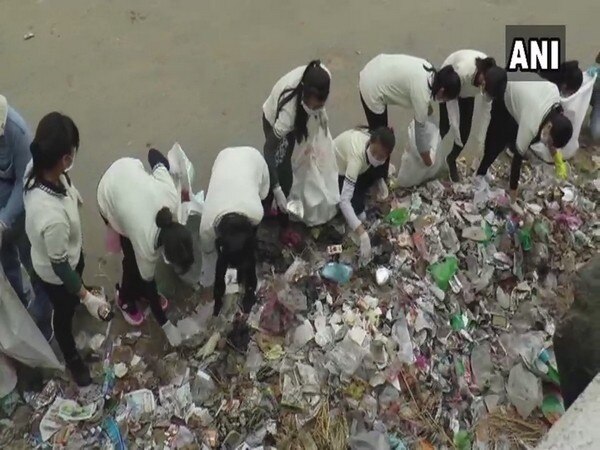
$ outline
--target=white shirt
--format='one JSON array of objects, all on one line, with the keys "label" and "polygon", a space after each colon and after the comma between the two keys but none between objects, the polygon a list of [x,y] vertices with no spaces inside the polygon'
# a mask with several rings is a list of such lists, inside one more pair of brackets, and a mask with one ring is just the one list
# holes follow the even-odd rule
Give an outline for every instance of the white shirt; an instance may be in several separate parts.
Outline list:
[{"label": "white shirt", "polygon": [[138,268],[143,279],[147,281],[154,279],[154,274],[157,261],[159,257],[158,240],[159,229],[155,222],[158,211],[164,207],[168,207],[173,214],[174,220],[177,220],[181,200],[171,176],[166,168],[162,165],[157,165],[151,174],[146,171],[141,161],[133,158],[121,158],[113,163],[103,175],[97,189],[97,200],[101,214],[115,231],[131,241],[134,251]]},{"label": "white shirt", "polygon": [[459,96],[463,98],[474,97],[481,95],[479,86],[473,86],[474,77],[477,71],[476,63],[476,58],[484,59],[488,55],[476,50],[465,49],[463,50],[459,50],[449,55],[443,63],[442,67],[449,65],[451,65],[459,76],[461,85]]},{"label": "white shirt", "polygon": [[359,89],[364,101],[371,111],[377,114],[383,114],[387,105],[396,105],[414,110],[415,120],[423,124],[427,120],[429,107],[431,100],[431,92],[429,84],[432,80],[432,74],[424,68],[432,68],[432,64],[422,58],[406,55],[395,55],[381,54],[373,59],[364,67],[359,76]]},{"label": "white shirt", "polygon": [[[288,92],[282,97],[281,95],[285,90],[297,88],[301,81],[304,72],[307,66],[303,65],[294,69],[282,77],[274,86],[270,94],[263,105],[263,112],[267,120],[271,125],[275,134],[279,139],[283,138],[294,129],[294,125],[296,114],[296,98],[292,99],[284,105],[277,116],[277,110],[280,98],[287,96]],[[321,67],[329,73],[327,68],[321,64]]]},{"label": "white shirt", "polygon": [[262,219],[264,213],[261,201],[267,197],[270,185],[268,167],[262,155],[257,149],[250,147],[230,147],[221,151],[215,160],[204,204],[200,227],[200,239],[203,253],[212,253],[215,249],[215,226],[221,217],[229,213],[238,213],[247,217],[253,225],[258,225]]},{"label": "white shirt", "polygon": [[528,149],[532,141],[536,136],[542,122],[552,107],[560,103],[560,95],[557,86],[550,82],[546,81],[514,81],[508,82],[504,97],[505,103],[508,111],[518,124],[518,130],[516,146],[520,154],[523,156]]},{"label": "white shirt", "polygon": [[[31,256],[34,269],[37,275],[44,281],[51,284],[62,285],[63,283],[53,270],[52,264],[67,262],[74,271],[79,262],[82,249],[82,232],[78,207],[82,204],[80,195],[74,185],[69,183],[64,175],[60,175],[60,181],[65,190],[62,194],[44,185],[38,184],[31,189],[26,189],[24,193],[24,202],[26,214],[25,230],[31,243]],[[26,181],[32,166],[31,161],[26,170]]]},{"label": "white shirt", "polygon": [[366,150],[370,138],[369,134],[366,130],[356,129],[351,129],[342,133],[334,139],[334,146],[339,175],[342,176],[355,183],[359,175],[365,172],[369,167],[369,163],[366,156]]}]

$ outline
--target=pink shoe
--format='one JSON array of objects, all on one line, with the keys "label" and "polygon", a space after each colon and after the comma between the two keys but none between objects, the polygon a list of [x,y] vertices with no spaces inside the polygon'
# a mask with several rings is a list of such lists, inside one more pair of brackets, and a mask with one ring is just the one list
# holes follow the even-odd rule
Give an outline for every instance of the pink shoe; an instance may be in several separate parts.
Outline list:
[{"label": "pink shoe", "polygon": [[[161,309],[165,312],[166,312],[169,306],[169,300],[161,294],[159,294]],[[146,307],[145,306],[144,312],[144,316],[147,317],[151,312],[151,310],[148,304],[148,301],[144,298],[140,298],[141,302],[143,302]]]},{"label": "pink shoe", "polygon": [[136,308],[136,311],[132,313],[127,310],[127,304],[123,303],[119,294],[119,290],[117,288],[116,293],[116,302],[126,322],[128,322],[130,325],[137,326],[141,325],[144,321],[144,316],[140,310]]}]

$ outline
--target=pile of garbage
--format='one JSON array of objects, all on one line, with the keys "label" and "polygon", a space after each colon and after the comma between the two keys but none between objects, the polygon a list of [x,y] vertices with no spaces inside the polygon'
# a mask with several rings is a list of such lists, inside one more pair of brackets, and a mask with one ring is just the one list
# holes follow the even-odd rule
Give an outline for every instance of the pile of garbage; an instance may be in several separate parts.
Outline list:
[{"label": "pile of garbage", "polygon": [[358,263],[356,244],[346,235],[341,220],[306,232],[305,246],[300,252],[276,247],[273,230],[259,231],[260,297],[249,317],[239,316],[235,272],[227,275],[227,302],[219,319],[211,318],[212,304],[195,304],[177,324],[186,339],[184,347],[166,355],[143,349],[148,336],[138,330],[118,337],[98,335],[86,342],[98,359],[93,368],[100,383],[81,391],[59,378],[48,382],[41,393],[25,393],[25,402],[1,400],[7,419],[0,421],[0,446],[62,448],[343,449],[482,448],[487,444],[510,448],[533,446],[564,411],[551,341],[557,319],[569,307],[571,275],[595,253],[600,237],[597,204],[600,193],[597,158],[591,174],[572,174],[571,182],[559,185],[539,167],[524,173],[519,202],[511,202],[505,191],[484,179],[455,184],[434,180],[421,187],[394,191],[385,203],[371,204],[368,215],[375,258],[366,266]]}]

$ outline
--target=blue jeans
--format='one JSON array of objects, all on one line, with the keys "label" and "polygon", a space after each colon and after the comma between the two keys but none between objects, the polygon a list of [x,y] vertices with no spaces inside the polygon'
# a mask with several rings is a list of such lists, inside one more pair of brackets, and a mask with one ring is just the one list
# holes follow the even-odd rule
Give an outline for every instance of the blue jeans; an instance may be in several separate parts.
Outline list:
[{"label": "blue jeans", "polygon": [[597,80],[592,96],[591,103],[590,126],[590,131],[593,141],[600,142],[600,85]]},{"label": "blue jeans", "polygon": [[[31,257],[31,245],[25,232],[24,213],[15,222],[12,227],[3,233],[0,251],[0,263],[8,280],[23,304],[27,309],[45,337],[49,339],[52,333],[51,322],[52,306],[40,280],[34,272]],[[33,300],[29,301],[22,278],[21,263],[29,275],[34,294]]]}]

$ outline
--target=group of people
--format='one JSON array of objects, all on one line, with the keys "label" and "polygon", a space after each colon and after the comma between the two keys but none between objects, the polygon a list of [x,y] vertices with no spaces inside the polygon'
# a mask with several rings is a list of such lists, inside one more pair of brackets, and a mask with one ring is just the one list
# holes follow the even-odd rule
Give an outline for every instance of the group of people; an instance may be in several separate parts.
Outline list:
[{"label": "group of people", "polygon": [[[511,190],[517,189],[521,164],[532,144],[544,143],[560,168],[560,149],[572,138],[573,126],[560,107],[560,98],[579,89],[581,72],[576,63],[566,63],[559,74],[544,74],[550,81],[508,83],[506,71],[490,57],[476,50],[460,50],[450,55],[437,70],[428,60],[408,55],[379,55],[370,61],[359,74],[358,86],[367,126],[347,130],[334,139],[330,135],[326,110],[332,80],[331,73],[318,59],[291,71],[278,80],[263,105],[262,123],[265,139],[263,152],[251,147],[234,147],[221,150],[214,163],[203,208],[199,232],[202,255],[202,286],[213,286],[214,315],[219,315],[225,293],[225,272],[234,267],[244,290],[241,307],[248,314],[256,300],[256,232],[265,214],[278,216],[283,244],[295,245],[299,240],[290,226],[290,219],[301,220],[303,214],[293,213],[289,196],[293,186],[311,185],[311,179],[300,179],[297,149],[319,131],[331,141],[325,150],[302,146],[303,152],[330,152],[337,168],[333,174],[337,196],[335,204],[360,242],[360,259],[369,260],[372,248],[365,223],[365,202],[370,191],[380,199],[387,198],[390,158],[398,140],[388,122],[388,106],[397,105],[414,111],[416,146],[424,166],[432,165],[433,152],[424,126],[432,117],[434,101],[440,104],[439,135],[453,134],[453,148],[446,160],[452,181],[460,179],[456,161],[470,135],[475,101],[481,95],[491,110],[482,159],[477,174],[483,176],[506,147],[512,151]],[[16,293],[26,305],[48,340],[54,332],[68,368],[77,384],[83,387],[91,382],[89,370],[76,349],[71,324],[76,306],[82,303],[98,320],[110,320],[108,301],[98,292],[88,289],[83,281],[84,257],[80,209],[82,199],[69,175],[75,164],[80,141],[79,129],[70,117],[54,111],[41,118],[33,138],[20,115],[0,96],[0,263]],[[168,157],[152,148],[147,155],[150,172],[139,159],[126,157],[116,160],[103,174],[97,188],[98,215],[117,239],[123,254],[121,283],[117,287],[116,302],[127,322],[135,326],[142,323],[147,305],[173,347],[181,343],[180,331],[167,317],[168,300],[157,291],[154,272],[160,258],[178,274],[185,274],[194,263],[192,231],[178,220],[182,202],[187,200],[175,184]],[[26,268],[34,290],[33,301],[28,301],[21,277],[20,264]],[[599,133],[600,94],[594,94],[592,133]],[[321,221],[332,218],[328,211]],[[52,326],[49,313],[53,309]]]}]

